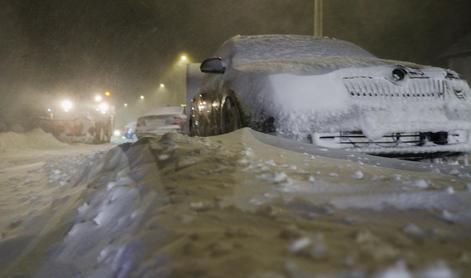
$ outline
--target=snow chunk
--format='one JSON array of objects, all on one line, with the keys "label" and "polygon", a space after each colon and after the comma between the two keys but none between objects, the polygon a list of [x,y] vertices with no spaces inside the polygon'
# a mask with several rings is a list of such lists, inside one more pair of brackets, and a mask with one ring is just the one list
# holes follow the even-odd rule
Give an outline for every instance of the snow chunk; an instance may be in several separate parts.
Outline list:
[{"label": "snow chunk", "polygon": [[169,159],[170,156],[167,154],[162,154],[158,156],[158,158],[161,162],[162,161]]},{"label": "snow chunk", "polygon": [[407,225],[403,228],[403,231],[407,234],[413,235],[416,236],[423,236],[425,234],[423,230],[419,227],[416,225],[412,223],[411,223]]},{"label": "snow chunk", "polygon": [[364,176],[363,172],[359,170],[355,172],[352,177],[355,179],[362,179]]},{"label": "snow chunk", "polygon": [[435,264],[430,266],[419,272],[418,277],[421,278],[455,278],[458,276],[443,262],[439,262]]},{"label": "snow chunk", "polygon": [[281,183],[287,181],[288,181],[288,176],[283,172],[277,172],[269,174],[264,174],[258,177],[265,180],[270,181],[277,183]]},{"label": "snow chunk", "polygon": [[413,185],[418,188],[423,189],[424,189],[428,188],[428,184],[425,180],[421,179],[417,180],[416,180]]},{"label": "snow chunk", "polygon": [[297,240],[296,240],[290,244],[290,245],[288,248],[289,252],[294,253],[298,253],[312,244],[311,240],[308,238],[301,238]]},{"label": "snow chunk", "polygon": [[413,277],[409,271],[407,269],[405,263],[401,261],[401,262],[396,263],[396,265],[387,269],[381,273],[379,274],[374,276],[374,278],[411,278]]},{"label": "snow chunk", "polygon": [[446,210],[443,210],[441,216],[441,218],[447,222],[452,223],[453,223],[457,222],[458,218],[458,216],[457,215]]},{"label": "snow chunk", "polygon": [[83,215],[88,209],[91,206],[86,202],[84,203],[77,209],[79,214],[79,215]]}]

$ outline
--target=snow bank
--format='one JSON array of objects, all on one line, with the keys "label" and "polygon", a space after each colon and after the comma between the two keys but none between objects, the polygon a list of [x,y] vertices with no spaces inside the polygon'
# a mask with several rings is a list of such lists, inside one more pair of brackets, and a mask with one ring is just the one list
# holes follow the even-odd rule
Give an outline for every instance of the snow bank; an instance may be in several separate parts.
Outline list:
[{"label": "snow bank", "polygon": [[36,129],[26,133],[16,133],[12,132],[0,133],[0,153],[4,152],[17,151],[27,149],[51,149],[64,148],[68,146],[68,145],[59,141],[51,134],[47,133],[40,129]]}]

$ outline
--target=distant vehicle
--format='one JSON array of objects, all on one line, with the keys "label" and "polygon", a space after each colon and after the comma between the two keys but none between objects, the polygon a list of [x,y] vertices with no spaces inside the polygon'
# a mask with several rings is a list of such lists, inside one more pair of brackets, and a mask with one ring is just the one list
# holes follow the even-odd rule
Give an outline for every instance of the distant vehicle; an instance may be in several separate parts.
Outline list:
[{"label": "distant vehicle", "polygon": [[470,134],[471,126],[471,91],[469,85],[456,72],[446,69],[378,58],[367,51],[349,42],[334,39],[292,35],[260,35],[256,36],[237,36],[230,39],[221,46],[213,58],[206,59],[201,65],[201,71],[206,74],[196,95],[191,101],[189,131],[191,135],[206,136],[226,133],[245,126],[264,132],[312,143],[323,147],[344,149],[388,156],[431,157],[465,153],[471,150]]},{"label": "distant vehicle", "polygon": [[124,129],[123,130],[123,136],[127,139],[135,139],[136,135],[136,128],[137,122],[133,121],[125,125]]},{"label": "distant vehicle", "polygon": [[184,112],[184,107],[178,106],[173,107],[165,107],[157,109],[154,111],[150,112],[145,115],[138,118],[136,128],[136,134],[139,139],[147,136],[162,135],[166,133],[173,132],[182,132],[186,121],[187,117]]},{"label": "distant vehicle", "polygon": [[114,106],[103,100],[95,101],[79,99],[72,100],[66,98],[56,103],[52,101],[48,108],[38,116],[39,126],[45,131],[53,134],[58,140],[69,143],[76,143],[99,144],[109,143],[113,134],[113,129],[115,117],[115,111]]}]

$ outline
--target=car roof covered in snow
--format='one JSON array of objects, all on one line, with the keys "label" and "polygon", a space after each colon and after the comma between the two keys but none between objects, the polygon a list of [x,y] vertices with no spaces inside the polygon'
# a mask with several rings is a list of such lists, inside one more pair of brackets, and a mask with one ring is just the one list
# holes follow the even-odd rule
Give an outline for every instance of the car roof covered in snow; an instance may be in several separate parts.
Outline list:
[{"label": "car roof covered in snow", "polygon": [[305,72],[312,73],[323,73],[342,68],[363,67],[385,65],[394,65],[399,64],[415,68],[420,68],[423,66],[408,62],[380,59],[362,48],[350,42],[336,39],[301,35],[265,35],[243,36],[238,35],[228,40],[216,51],[216,56],[221,57],[234,68],[241,71],[295,72],[301,73]]},{"label": "car roof covered in snow", "polygon": [[334,56],[347,56],[370,57],[375,57],[371,53],[352,43],[346,41],[328,38],[322,38],[310,36],[298,35],[265,35],[243,36],[238,35],[225,42],[222,47],[218,50],[217,54],[222,57],[227,58],[231,57],[234,60],[242,59],[247,60],[272,60],[277,58],[284,59],[305,57]]}]

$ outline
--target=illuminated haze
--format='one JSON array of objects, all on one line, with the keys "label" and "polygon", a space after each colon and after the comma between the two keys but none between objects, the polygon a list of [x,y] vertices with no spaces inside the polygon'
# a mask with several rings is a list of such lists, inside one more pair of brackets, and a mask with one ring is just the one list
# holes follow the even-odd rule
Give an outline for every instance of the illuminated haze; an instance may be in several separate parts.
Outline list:
[{"label": "illuminated haze", "polygon": [[[180,54],[186,52],[193,61],[199,61],[211,55],[223,41],[236,34],[290,33],[299,34],[313,34],[313,0],[175,0],[171,1],[157,0],[80,0],[22,0],[14,1],[2,0],[0,14],[0,121],[9,124],[16,122],[27,123],[29,118],[45,107],[55,98],[65,95],[91,97],[96,92],[111,90],[118,108],[126,101],[134,113],[154,106],[179,103],[183,92],[181,72],[176,63]],[[381,57],[415,61],[427,64],[441,64],[437,57],[452,44],[471,30],[470,2],[466,0],[423,0],[419,1],[399,0],[361,0],[355,1],[325,0],[324,31],[325,35],[353,41]],[[136,106],[140,94],[146,95],[147,107]],[[159,89],[160,83],[165,83],[165,90]]]}]

